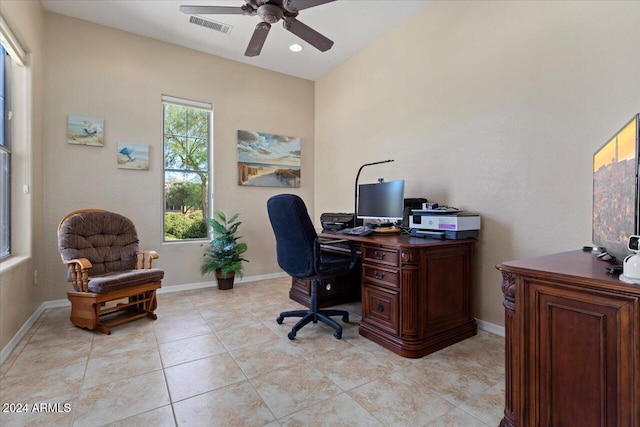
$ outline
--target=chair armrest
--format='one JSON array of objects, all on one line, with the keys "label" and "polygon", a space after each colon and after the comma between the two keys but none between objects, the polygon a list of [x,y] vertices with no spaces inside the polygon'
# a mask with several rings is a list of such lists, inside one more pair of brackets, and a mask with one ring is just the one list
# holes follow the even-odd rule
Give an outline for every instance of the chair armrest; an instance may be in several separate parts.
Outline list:
[{"label": "chair armrest", "polygon": [[357,251],[355,245],[353,241],[348,241],[350,252],[350,267],[348,268],[353,269],[356,265],[358,260]]},{"label": "chair armrest", "polygon": [[153,259],[159,258],[159,254],[155,251],[151,250],[144,250],[136,252],[136,258],[135,269],[148,269],[152,268],[152,263]]},{"label": "chair armrest", "polygon": [[346,243],[349,245],[350,255],[350,261],[349,270],[353,269],[356,265],[358,260],[356,248],[354,242],[346,239],[329,240],[318,237],[315,241],[314,246],[314,267],[317,273],[320,271],[320,265],[322,262],[321,250],[321,246],[330,246],[337,243]]},{"label": "chair armrest", "polygon": [[88,292],[88,271],[92,266],[91,262],[85,258],[79,258],[81,259],[63,260],[63,263],[68,266],[71,278],[71,282],[75,291],[80,292]]},{"label": "chair armrest", "polygon": [[343,239],[331,239],[322,237],[318,237],[319,240],[321,245],[333,245],[337,243],[349,243],[349,240]]}]

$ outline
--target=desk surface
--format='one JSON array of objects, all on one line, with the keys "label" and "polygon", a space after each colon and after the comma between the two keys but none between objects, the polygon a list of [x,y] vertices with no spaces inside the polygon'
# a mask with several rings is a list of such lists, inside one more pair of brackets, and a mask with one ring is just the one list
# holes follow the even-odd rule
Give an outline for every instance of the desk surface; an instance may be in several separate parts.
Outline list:
[{"label": "desk surface", "polygon": [[346,240],[365,243],[369,243],[385,245],[394,247],[405,247],[410,246],[415,247],[438,246],[457,245],[466,242],[475,242],[475,239],[447,240],[429,239],[411,236],[407,234],[386,234],[382,233],[378,234],[374,233],[366,236],[362,236],[343,234],[337,232],[324,230],[320,233],[320,237],[340,238]]},{"label": "desk surface", "polygon": [[595,253],[578,250],[574,251],[504,262],[496,267],[504,272],[526,276],[534,275],[538,277],[551,278],[556,280],[563,279],[573,284],[582,285],[613,291],[640,295],[640,285],[634,284],[628,284],[619,280],[619,276],[608,273],[605,268],[607,264],[599,259]]}]

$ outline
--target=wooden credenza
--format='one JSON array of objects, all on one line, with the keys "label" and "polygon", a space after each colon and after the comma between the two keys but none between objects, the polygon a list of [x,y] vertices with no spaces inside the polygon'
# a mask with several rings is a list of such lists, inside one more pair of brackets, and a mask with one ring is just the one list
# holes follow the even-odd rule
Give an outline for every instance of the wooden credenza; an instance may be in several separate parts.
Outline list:
[{"label": "wooden credenza", "polygon": [[[477,327],[472,311],[472,275],[474,240],[433,240],[401,235],[386,235],[352,236],[338,235],[360,244],[361,262],[360,276],[362,307],[362,319],[359,331],[361,335],[405,357],[418,358],[475,335]],[[332,233],[323,233],[324,236],[337,237]],[[295,281],[290,295],[294,294]]]},{"label": "wooden credenza", "polygon": [[590,252],[574,251],[564,253],[502,263],[497,267],[503,274],[502,290],[504,295],[506,342],[506,386],[505,415],[500,426],[640,426],[640,285],[626,284],[604,270],[606,265]]}]

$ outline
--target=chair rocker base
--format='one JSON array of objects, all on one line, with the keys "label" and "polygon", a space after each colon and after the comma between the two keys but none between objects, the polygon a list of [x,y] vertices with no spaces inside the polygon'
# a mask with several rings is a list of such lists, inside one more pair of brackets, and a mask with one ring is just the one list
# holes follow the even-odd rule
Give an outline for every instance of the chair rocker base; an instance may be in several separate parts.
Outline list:
[{"label": "chair rocker base", "polygon": [[[96,330],[109,335],[112,327],[126,323],[145,317],[156,320],[158,316],[153,312],[157,308],[156,289],[161,288],[161,282],[152,282],[141,285],[116,290],[104,293],[78,292],[68,292],[67,295],[72,307],[70,319],[72,324],[77,327],[92,330]],[[116,304],[107,304],[112,302]]]}]

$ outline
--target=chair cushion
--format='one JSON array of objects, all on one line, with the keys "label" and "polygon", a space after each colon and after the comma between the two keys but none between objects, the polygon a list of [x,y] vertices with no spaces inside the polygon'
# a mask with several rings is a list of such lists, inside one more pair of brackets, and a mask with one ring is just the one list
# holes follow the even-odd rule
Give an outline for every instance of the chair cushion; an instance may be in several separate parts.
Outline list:
[{"label": "chair cushion", "polygon": [[143,284],[162,280],[164,276],[164,271],[155,267],[150,269],[132,270],[120,272],[112,272],[98,276],[92,276],[89,281],[88,286],[90,292],[99,293],[104,293],[124,288],[132,287]]},{"label": "chair cushion", "polygon": [[92,263],[92,267],[89,271],[89,276],[96,276],[103,275],[108,273],[135,269],[136,253],[138,249],[138,240],[135,227],[129,219],[119,214],[103,211],[89,211],[75,214],[66,219],[60,226],[58,242],[60,252],[64,260],[86,258]]}]

